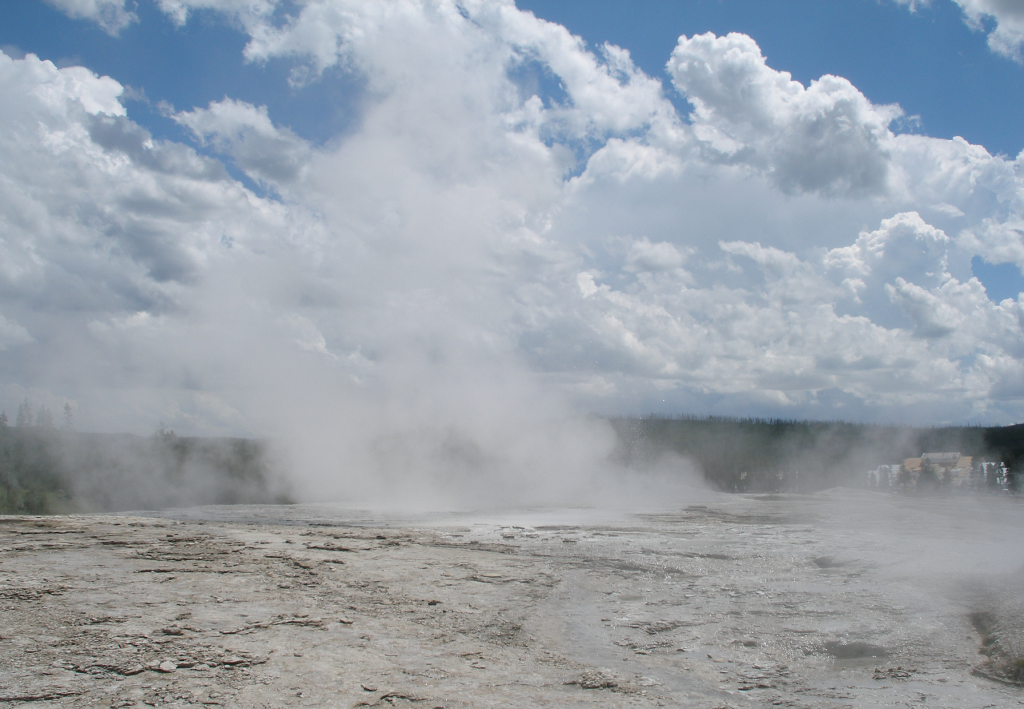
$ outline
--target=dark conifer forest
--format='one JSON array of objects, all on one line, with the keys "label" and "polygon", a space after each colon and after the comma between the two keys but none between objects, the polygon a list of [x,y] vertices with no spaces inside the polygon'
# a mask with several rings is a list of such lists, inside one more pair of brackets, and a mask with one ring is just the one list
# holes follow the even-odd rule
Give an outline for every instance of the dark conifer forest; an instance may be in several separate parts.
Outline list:
[{"label": "dark conifer forest", "polygon": [[288,502],[285,486],[271,459],[265,442],[245,439],[179,437],[165,430],[148,437],[120,434],[82,433],[46,425],[42,425],[0,428],[0,513],[42,514],[68,512],[154,509],[205,504]]},{"label": "dark conifer forest", "polygon": [[681,416],[677,417],[627,417],[610,419],[619,439],[618,458],[640,469],[672,452],[696,464],[707,481],[721,490],[739,492],[811,491],[838,486],[861,486],[865,471],[897,463],[929,451],[956,451],[965,456],[1005,463],[1010,472],[1011,490],[1017,490],[1024,475],[1024,424],[996,427],[953,426],[935,427],[911,427],[840,422]]},{"label": "dark conifer forest", "polygon": [[[1011,492],[1019,491],[1024,480],[1024,424],[999,427],[911,427],[834,422],[677,416],[610,418],[618,438],[615,461],[635,470],[696,469],[714,488],[731,492],[808,492],[838,486],[862,486],[865,472],[931,451],[953,451],[982,460],[1006,463]],[[16,426],[0,425],[0,513],[48,514],[56,512],[152,509],[208,504],[289,502],[287,476],[272,455],[267,441],[236,438],[181,437],[163,429],[150,436],[75,432],[70,425],[58,430],[46,414],[34,424],[26,414]]]}]

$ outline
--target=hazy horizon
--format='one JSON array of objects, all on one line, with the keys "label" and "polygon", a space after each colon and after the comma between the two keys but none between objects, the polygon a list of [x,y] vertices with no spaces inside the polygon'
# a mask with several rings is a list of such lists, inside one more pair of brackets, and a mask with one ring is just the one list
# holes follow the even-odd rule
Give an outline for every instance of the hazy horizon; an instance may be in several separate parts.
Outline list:
[{"label": "hazy horizon", "polygon": [[[519,8],[510,0],[282,0],[47,0],[0,8],[0,406],[11,418],[25,398],[58,414],[68,401],[80,430],[149,434],[161,425],[184,435],[272,437],[307,481],[380,486],[397,474],[413,496],[420,478],[472,495],[520,495],[538,485],[572,496],[607,474],[615,432],[595,415],[678,413],[874,422],[1003,424],[1024,419],[1024,143],[1013,101],[1024,81],[1024,15],[990,0],[857,2],[826,10],[800,3],[766,16],[740,0],[673,8],[568,10],[538,1]],[[958,54],[937,64],[914,63],[950,43]],[[834,71],[862,77],[868,90]]]}]

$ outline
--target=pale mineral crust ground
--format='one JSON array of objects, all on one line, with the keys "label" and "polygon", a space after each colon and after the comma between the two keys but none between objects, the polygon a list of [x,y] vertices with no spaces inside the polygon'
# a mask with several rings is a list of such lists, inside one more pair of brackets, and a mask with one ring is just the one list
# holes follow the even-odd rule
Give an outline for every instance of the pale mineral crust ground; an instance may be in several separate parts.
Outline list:
[{"label": "pale mineral crust ground", "polygon": [[0,706],[462,707],[1010,707],[1024,704],[1024,689],[1006,682],[1005,663],[1020,655],[1024,506],[1015,500],[965,497],[917,498],[837,491],[815,495],[759,497],[727,496],[650,513],[575,510],[403,516],[310,506],[206,508],[129,516],[0,517]]}]

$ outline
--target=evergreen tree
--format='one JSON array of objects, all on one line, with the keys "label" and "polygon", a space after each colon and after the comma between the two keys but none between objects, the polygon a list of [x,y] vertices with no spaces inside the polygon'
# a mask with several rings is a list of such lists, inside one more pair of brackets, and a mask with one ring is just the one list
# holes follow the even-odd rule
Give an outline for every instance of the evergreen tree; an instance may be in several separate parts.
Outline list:
[{"label": "evergreen tree", "polygon": [[1,411],[0,414],[0,428],[6,429],[8,426],[8,418],[5,411]]},{"label": "evergreen tree", "polygon": [[922,460],[921,470],[916,485],[917,491],[933,491],[938,489],[941,483],[941,479],[939,476],[937,466],[933,463]]},{"label": "evergreen tree", "polygon": [[52,414],[45,405],[41,405],[37,413],[36,420],[36,426],[39,428],[45,428],[50,429],[54,428],[54,423]]},{"label": "evergreen tree", "polygon": [[69,403],[66,402],[63,411],[63,429],[67,431],[74,431],[73,414]]},{"label": "evergreen tree", "polygon": [[23,429],[30,427],[32,420],[31,408],[27,398],[19,406],[18,414],[16,420],[16,428]]},{"label": "evergreen tree", "polygon": [[905,464],[900,464],[897,479],[897,485],[902,489],[907,489],[911,481],[910,471],[908,469]]}]

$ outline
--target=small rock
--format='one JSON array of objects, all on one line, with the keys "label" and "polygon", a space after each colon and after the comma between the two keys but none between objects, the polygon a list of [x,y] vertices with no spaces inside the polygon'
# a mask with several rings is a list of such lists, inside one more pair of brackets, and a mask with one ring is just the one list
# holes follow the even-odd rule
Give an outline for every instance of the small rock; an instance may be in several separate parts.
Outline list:
[{"label": "small rock", "polygon": [[165,660],[158,665],[157,670],[162,673],[172,673],[176,671],[177,667],[176,663],[169,660]]},{"label": "small rock", "polygon": [[601,673],[603,672],[585,671],[578,680],[570,682],[570,684],[577,684],[583,689],[591,690],[598,689],[612,689],[617,687],[618,683],[612,678]]},{"label": "small rock", "polygon": [[371,692],[377,692],[377,686],[372,684],[364,683],[360,685],[364,691]]}]

